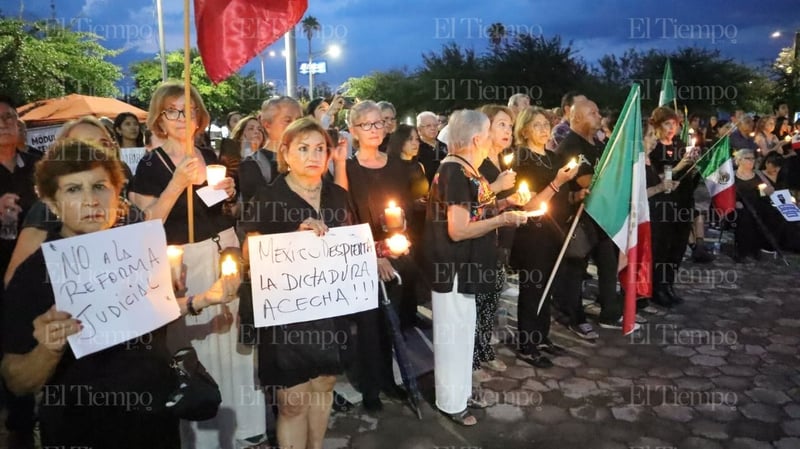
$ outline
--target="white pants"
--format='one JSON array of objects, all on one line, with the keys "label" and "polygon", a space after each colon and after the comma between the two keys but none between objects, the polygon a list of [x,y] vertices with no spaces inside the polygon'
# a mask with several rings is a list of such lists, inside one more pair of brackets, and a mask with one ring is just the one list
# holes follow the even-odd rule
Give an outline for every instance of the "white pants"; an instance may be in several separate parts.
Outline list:
[{"label": "white pants", "polygon": [[476,308],[475,295],[458,294],[458,281],[456,277],[451,293],[432,293],[434,348],[434,366],[436,406],[445,413],[459,413],[465,409],[472,392],[472,367],[476,325]]},{"label": "white pants", "polygon": [[[263,392],[257,382],[254,353],[250,347],[238,344],[238,316],[239,298],[227,304],[205,307],[198,316],[186,315],[183,320],[172,323],[168,329],[170,345],[180,347],[191,345],[196,349],[200,360],[219,386],[223,402],[216,417],[202,422],[181,421],[181,440],[183,449],[231,449],[242,446],[236,440],[264,434],[266,406]],[[186,270],[187,295],[202,293],[219,278],[219,257],[217,244],[209,239],[197,243],[183,245]],[[235,232],[231,228],[219,233],[221,249],[239,246]]]}]

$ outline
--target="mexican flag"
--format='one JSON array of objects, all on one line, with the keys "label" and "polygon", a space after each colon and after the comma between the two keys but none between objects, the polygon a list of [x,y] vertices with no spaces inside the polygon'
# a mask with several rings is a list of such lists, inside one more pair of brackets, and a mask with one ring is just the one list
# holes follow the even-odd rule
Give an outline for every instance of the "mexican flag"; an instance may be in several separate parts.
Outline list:
[{"label": "mexican flag", "polygon": [[722,138],[697,162],[696,167],[698,171],[702,176],[711,195],[714,206],[718,213],[723,217],[734,210],[736,197],[734,184],[735,180],[733,165],[731,158],[729,139],[728,135]]},{"label": "mexican flag", "polygon": [[628,334],[634,330],[636,297],[649,297],[652,293],[652,282],[651,233],[645,174],[645,154],[643,144],[640,96],[640,85],[633,84],[617,124],[607,144],[601,159],[596,168],[590,188],[590,193],[585,202],[585,210],[610,237],[620,249],[619,271],[620,281],[626,293],[623,317],[623,333]]},{"label": "mexican flag", "polygon": [[676,97],[675,96],[673,78],[671,66],[669,59],[667,59],[663,74],[661,88],[659,98],[659,106],[666,106],[675,101]]}]

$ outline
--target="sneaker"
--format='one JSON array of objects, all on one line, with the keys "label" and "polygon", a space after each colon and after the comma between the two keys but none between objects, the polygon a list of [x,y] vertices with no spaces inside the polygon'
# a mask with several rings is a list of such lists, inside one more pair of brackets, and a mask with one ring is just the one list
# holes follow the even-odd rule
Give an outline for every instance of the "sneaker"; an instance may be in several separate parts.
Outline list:
[{"label": "sneaker", "polygon": [[594,330],[591,324],[587,323],[583,323],[578,325],[569,325],[568,329],[580,337],[584,339],[591,340],[595,340],[599,338],[599,334]]},{"label": "sneaker", "polygon": [[482,369],[473,370],[472,377],[473,383],[480,383],[485,382],[491,380],[493,376],[489,373],[481,368]]},{"label": "sneaker", "polygon": [[[611,322],[599,321],[598,323],[601,328],[608,329],[623,329],[623,320],[621,317],[619,320]],[[635,322],[634,324],[633,331],[638,330],[641,326]]]},{"label": "sneaker", "polygon": [[499,372],[503,372],[507,369],[507,365],[501,360],[495,358],[495,359],[486,362],[482,362],[480,366]]}]

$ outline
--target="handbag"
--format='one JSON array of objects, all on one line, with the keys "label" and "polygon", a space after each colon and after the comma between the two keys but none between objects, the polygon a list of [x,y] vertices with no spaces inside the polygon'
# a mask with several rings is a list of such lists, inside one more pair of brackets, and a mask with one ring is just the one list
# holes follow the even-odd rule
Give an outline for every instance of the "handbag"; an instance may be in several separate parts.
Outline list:
[{"label": "handbag", "polygon": [[597,230],[592,221],[582,216],[577,225],[565,253],[566,257],[571,258],[583,259],[587,256],[598,242],[599,238]]},{"label": "handbag", "polygon": [[176,351],[170,365],[174,371],[177,379],[177,387],[168,397],[165,405],[167,410],[174,416],[181,419],[193,421],[201,421],[210,419],[216,416],[222,400],[218,385],[199,360],[195,348],[187,347]]}]

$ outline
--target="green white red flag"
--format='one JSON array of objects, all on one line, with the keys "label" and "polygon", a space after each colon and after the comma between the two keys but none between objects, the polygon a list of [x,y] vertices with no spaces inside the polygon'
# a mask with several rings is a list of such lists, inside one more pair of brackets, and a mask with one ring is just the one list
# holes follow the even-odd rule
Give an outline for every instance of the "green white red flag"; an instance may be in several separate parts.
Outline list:
[{"label": "green white red flag", "polygon": [[711,195],[714,208],[723,217],[735,209],[736,194],[735,193],[735,179],[728,134],[717,142],[705,155],[702,159],[698,160],[696,167],[698,171],[702,176]]},{"label": "green white red flag", "polygon": [[645,173],[645,155],[642,136],[641,103],[640,85],[633,84],[617,124],[607,144],[601,159],[596,168],[590,188],[590,193],[585,202],[585,210],[610,237],[620,250],[619,270],[621,283],[625,291],[625,303],[623,315],[623,334],[633,332],[635,320],[635,308],[637,297],[649,297],[652,293],[652,266],[650,222]]}]

